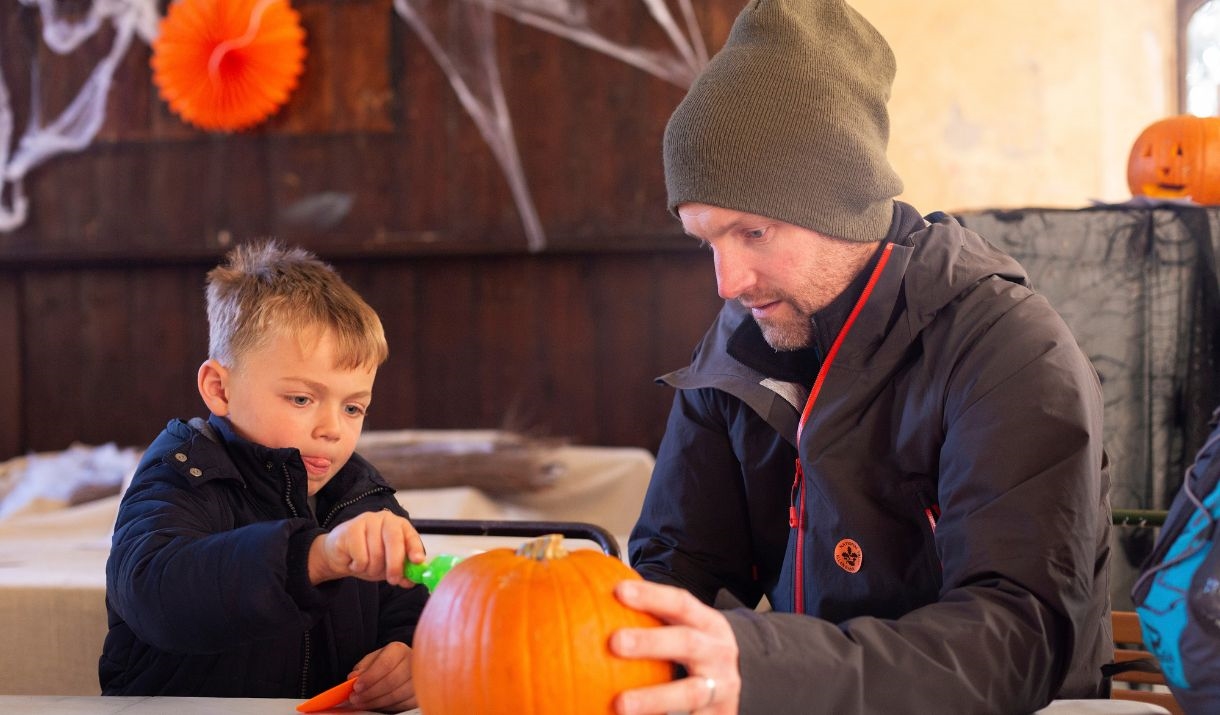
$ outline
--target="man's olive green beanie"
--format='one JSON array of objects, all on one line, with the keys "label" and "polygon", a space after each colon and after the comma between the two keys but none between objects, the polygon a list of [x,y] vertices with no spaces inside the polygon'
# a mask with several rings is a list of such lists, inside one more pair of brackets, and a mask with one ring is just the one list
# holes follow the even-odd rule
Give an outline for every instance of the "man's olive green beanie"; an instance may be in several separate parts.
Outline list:
[{"label": "man's olive green beanie", "polygon": [[886,159],[889,125],[886,106],[896,67],[891,48],[872,25],[841,0],[752,0],[737,17],[724,47],[711,60],[670,118],[665,132],[663,150],[669,210],[675,214],[679,203],[699,202],[777,219],[855,242],[882,240],[892,221],[893,198],[902,191],[902,183]]}]

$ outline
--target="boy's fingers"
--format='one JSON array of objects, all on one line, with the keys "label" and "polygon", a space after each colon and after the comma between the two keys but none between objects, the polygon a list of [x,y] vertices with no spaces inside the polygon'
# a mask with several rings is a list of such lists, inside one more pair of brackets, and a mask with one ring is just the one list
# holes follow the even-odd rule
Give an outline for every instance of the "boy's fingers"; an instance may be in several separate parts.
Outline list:
[{"label": "boy's fingers", "polygon": [[407,539],[408,549],[407,554],[411,561],[417,563],[422,563],[427,557],[426,549],[420,535],[412,529],[411,534]]},{"label": "boy's fingers", "polygon": [[383,532],[384,563],[385,571],[385,580],[395,586],[403,580],[403,563],[406,549],[403,543],[400,530],[396,529],[388,529]]},{"label": "boy's fingers", "polygon": [[354,573],[362,573],[368,562],[368,557],[365,534],[366,530],[362,521],[353,520],[352,527],[348,532],[345,539],[350,570]]}]

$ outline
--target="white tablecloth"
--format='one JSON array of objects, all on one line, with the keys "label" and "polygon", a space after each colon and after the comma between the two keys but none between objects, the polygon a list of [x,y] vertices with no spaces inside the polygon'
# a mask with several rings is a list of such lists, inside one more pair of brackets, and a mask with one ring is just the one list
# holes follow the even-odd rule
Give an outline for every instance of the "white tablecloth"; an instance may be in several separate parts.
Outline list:
[{"label": "white tablecloth", "polygon": [[[0,711],[7,713],[28,713],[32,715],[165,715],[169,713],[175,715],[297,715],[295,707],[303,701],[286,699],[131,697],[31,696],[0,696]],[[347,715],[373,714],[369,711],[344,709],[324,712],[341,712]],[[399,715],[418,715],[419,709],[404,712]]]},{"label": "white tablecloth", "polygon": [[[134,697],[30,696],[0,696],[0,711],[7,713],[36,713],[40,715],[163,715],[169,712],[178,715],[296,715],[295,706],[301,701],[283,699],[243,699]],[[1070,701],[1058,701],[1033,715],[1170,715],[1164,708],[1127,701],[1103,700],[1074,700]],[[416,708],[399,715],[419,715],[420,711]],[[369,713],[362,710],[345,710],[341,712],[352,714]]]},{"label": "white tablecloth", "polygon": [[[94,695],[98,693],[97,664],[106,630],[104,568],[119,497],[114,497],[44,513],[23,514],[0,522],[0,680],[0,694]],[[554,457],[566,466],[554,484],[544,490],[493,499],[471,488],[400,491],[399,501],[417,518],[450,519],[512,519],[592,522],[612,532],[625,550],[627,535],[637,517],[653,464],[652,454],[639,448],[559,447]],[[424,535],[428,552],[467,554],[492,547],[519,544],[522,539]],[[594,543],[577,543],[571,547],[597,548]]]}]

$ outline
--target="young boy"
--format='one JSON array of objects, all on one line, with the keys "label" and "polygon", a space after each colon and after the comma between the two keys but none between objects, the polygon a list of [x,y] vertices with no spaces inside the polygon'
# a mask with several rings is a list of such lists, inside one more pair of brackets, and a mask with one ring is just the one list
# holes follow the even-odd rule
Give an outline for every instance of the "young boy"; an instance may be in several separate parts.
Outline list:
[{"label": "young boy", "polygon": [[402,579],[403,560],[423,561],[424,547],[391,488],[354,450],[370,403],[376,371],[389,352],[377,314],[329,267],[308,252],[271,243],[238,246],[208,276],[209,357],[198,370],[198,391],[212,415],[206,420],[172,421],[147,450],[119,509],[107,571],[108,632],[98,670],[103,694],[305,698],[358,674],[353,707],[397,711],[415,707],[409,644],[427,593]]}]

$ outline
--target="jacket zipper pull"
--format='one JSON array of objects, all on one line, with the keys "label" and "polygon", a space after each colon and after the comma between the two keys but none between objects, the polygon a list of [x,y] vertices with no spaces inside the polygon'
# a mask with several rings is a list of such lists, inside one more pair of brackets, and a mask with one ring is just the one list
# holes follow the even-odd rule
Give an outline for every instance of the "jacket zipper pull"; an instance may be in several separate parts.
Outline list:
[{"label": "jacket zipper pull", "polygon": [[797,528],[799,524],[797,505],[797,500],[800,486],[803,476],[803,470],[799,457],[795,463],[795,476],[790,495],[790,503],[788,512],[788,519],[790,528]]}]

